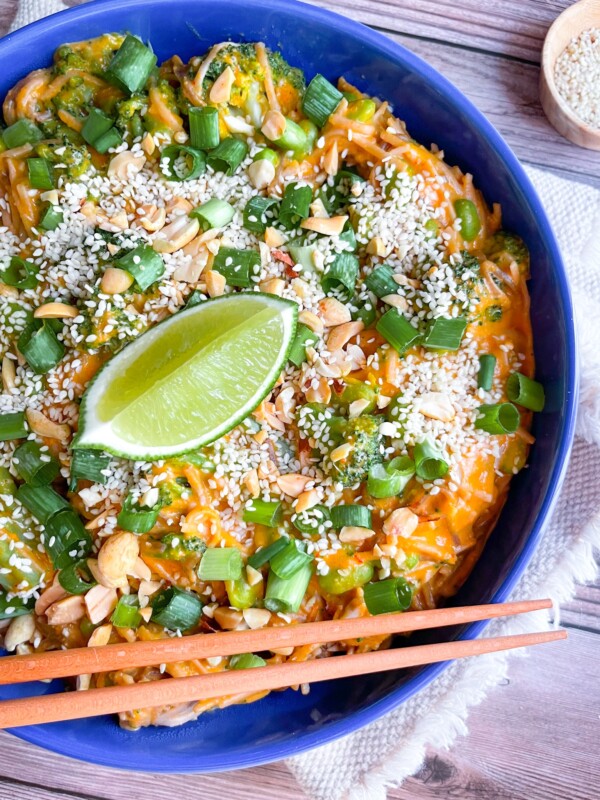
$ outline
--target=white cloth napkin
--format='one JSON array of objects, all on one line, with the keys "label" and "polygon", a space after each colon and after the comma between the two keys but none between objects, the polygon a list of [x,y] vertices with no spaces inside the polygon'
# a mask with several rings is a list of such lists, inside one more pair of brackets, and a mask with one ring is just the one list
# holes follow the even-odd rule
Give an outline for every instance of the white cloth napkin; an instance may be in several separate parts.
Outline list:
[{"label": "white cloth napkin", "polygon": [[[558,239],[568,271],[575,302],[582,370],[581,398],[575,446],[557,510],[530,565],[515,590],[514,597],[524,599],[550,595],[560,604],[574,595],[575,583],[593,580],[597,570],[592,549],[600,547],[600,485],[588,476],[600,474],[600,355],[595,334],[600,303],[600,191],[537,169],[526,169],[543,202]],[[508,655],[500,653],[454,663],[438,679],[393,712],[357,732],[325,746],[286,761],[306,794],[314,800],[385,800],[387,787],[397,785],[418,770],[423,760],[426,746],[448,747],[458,735],[467,733],[466,718],[470,707],[483,701],[489,688],[499,683],[506,675]],[[550,626],[546,613],[490,623],[484,636],[507,635]],[[59,0],[21,0],[11,31],[67,6]]]}]

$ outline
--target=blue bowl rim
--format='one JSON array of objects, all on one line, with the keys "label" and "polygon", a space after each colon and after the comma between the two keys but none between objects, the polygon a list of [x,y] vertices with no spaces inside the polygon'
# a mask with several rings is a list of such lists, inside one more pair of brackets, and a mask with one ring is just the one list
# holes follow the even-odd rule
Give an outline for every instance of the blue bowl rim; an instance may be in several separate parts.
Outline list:
[{"label": "blue bowl rim", "polygon": [[[545,243],[554,269],[567,323],[565,338],[568,373],[566,377],[567,399],[558,452],[539,513],[522,550],[505,581],[489,602],[505,602],[525,570],[543,534],[545,525],[554,509],[567,468],[574,436],[579,385],[579,367],[571,292],[559,247],[535,188],[514,153],[491,123],[448,79],[411,51],[375,30],[331,11],[293,0],[260,0],[261,9],[294,11],[306,21],[335,23],[341,35],[353,32],[392,61],[401,57],[405,64],[448,97],[454,105],[459,105],[479,135],[488,141],[508,170],[514,175],[538,221],[539,236]],[[429,684],[445,670],[451,661],[426,667],[410,681],[367,707],[328,724],[322,730],[308,731],[276,744],[270,743],[264,746],[262,754],[252,753],[234,757],[224,756],[214,768],[202,768],[202,772],[225,771],[252,767],[297,755],[352,733],[391,711]],[[0,54],[6,44],[25,45],[31,32],[41,33],[62,27],[64,21],[82,21],[105,10],[138,8],[147,12],[149,6],[167,4],[168,0],[94,0],[94,2],[69,9],[39,20],[5,36],[0,42]],[[61,745],[60,740],[48,742],[39,726],[9,730],[17,737],[62,755],[109,767],[156,773],[194,773],[199,771],[191,767],[183,770],[164,756],[149,769],[134,762],[117,764],[113,758],[74,754]],[[469,625],[460,638],[473,639],[480,635],[489,622],[483,621]],[[229,0],[221,0],[220,7],[225,10]]]}]

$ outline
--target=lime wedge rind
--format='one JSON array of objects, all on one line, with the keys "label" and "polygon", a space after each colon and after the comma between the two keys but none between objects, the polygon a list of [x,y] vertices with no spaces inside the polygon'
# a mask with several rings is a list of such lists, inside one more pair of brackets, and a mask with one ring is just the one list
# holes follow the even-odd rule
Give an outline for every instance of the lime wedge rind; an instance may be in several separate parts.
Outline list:
[{"label": "lime wedge rind", "polygon": [[[245,419],[269,393],[285,366],[296,328],[298,312],[298,304],[269,294],[253,292],[233,294],[214,299],[174,315],[140,336],[113,358],[97,373],[84,394],[80,408],[80,428],[73,445],[77,448],[103,450],[120,457],[149,461],[193,451],[218,439]],[[182,442],[180,426],[177,441],[157,445],[152,440],[152,425],[133,425],[133,438],[119,435],[119,423],[127,419],[128,412],[146,410],[138,401],[147,391],[149,395],[161,394],[161,403],[168,400],[169,380],[164,378],[139,392],[128,405],[124,405],[122,392],[117,401],[121,406],[112,418],[102,419],[98,411],[110,396],[111,387],[127,385],[127,367],[133,365],[139,370],[144,354],[157,347],[162,351],[170,346],[170,331],[182,330],[182,323],[192,322],[204,336],[207,330],[202,328],[202,317],[220,317],[232,313],[241,315],[239,329],[244,333],[246,349],[239,355],[240,363],[248,368],[238,370],[240,388],[246,377],[247,391],[231,414],[218,413],[219,405],[216,398],[207,397],[213,408],[205,413],[216,415],[214,424],[207,425],[205,419],[202,430],[193,430],[193,424],[189,425],[190,437]],[[237,327],[233,325],[229,331],[217,330],[200,354],[212,353],[213,360],[219,358],[219,342],[233,350],[235,360]],[[249,363],[260,358],[264,370],[257,384],[248,384]],[[181,381],[189,381],[195,361],[193,357],[178,367]],[[163,425],[173,409],[167,405],[153,417]],[[265,341],[266,323],[277,328],[277,341]],[[252,324],[259,326],[262,321],[262,330],[257,330],[256,348],[249,347],[253,332]],[[235,363],[227,364],[230,387],[233,375],[238,380]],[[214,384],[218,379],[214,370],[204,384]],[[201,404],[203,386],[198,386],[196,397]],[[230,406],[234,401],[231,395],[226,398]],[[173,407],[182,398],[173,397]],[[184,322],[185,316],[193,319]]]}]

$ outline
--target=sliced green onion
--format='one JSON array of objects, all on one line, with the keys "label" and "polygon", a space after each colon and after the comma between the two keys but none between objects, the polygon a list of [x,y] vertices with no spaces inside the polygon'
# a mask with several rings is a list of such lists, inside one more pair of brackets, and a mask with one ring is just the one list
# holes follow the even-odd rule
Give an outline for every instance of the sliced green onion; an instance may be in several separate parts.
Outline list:
[{"label": "sliced green onion", "polygon": [[152,620],[170,630],[187,630],[197,625],[202,613],[202,603],[199,597],[194,593],[184,591],[173,586],[158,593],[151,601],[152,609]]},{"label": "sliced green onion", "polygon": [[122,508],[117,517],[117,525],[124,530],[136,533],[147,533],[154,527],[158,518],[161,508],[159,505],[152,508],[148,508],[137,505],[131,495],[127,495],[123,503]]},{"label": "sliced green onion", "polygon": [[402,355],[412,346],[418,343],[421,339],[421,335],[417,329],[402,315],[393,307],[383,315],[377,323],[376,330]]},{"label": "sliced green onion", "polygon": [[313,556],[305,552],[302,548],[302,544],[293,539],[288,542],[285,548],[281,550],[275,555],[271,557],[270,562],[271,571],[275,573],[279,578],[286,579],[290,578],[299,571],[314,560]]},{"label": "sliced green onion", "polygon": [[215,548],[208,548],[203,555],[198,570],[198,577],[204,581],[210,581],[215,580],[219,581],[236,580],[242,575],[243,561],[242,556],[239,550],[235,547],[217,547]]},{"label": "sliced green onion", "polygon": [[11,619],[31,613],[34,609],[35,599],[31,598],[25,600],[17,596],[13,597],[9,600],[5,593],[0,593],[0,620],[6,620]]},{"label": "sliced green onion", "polygon": [[25,328],[18,339],[18,348],[35,374],[46,374],[60,362],[65,353],[65,347],[58,339],[56,333],[49,320],[45,320],[41,325],[37,319]]},{"label": "sliced green onion", "polygon": [[34,487],[24,484],[17,488],[17,497],[22,504],[28,509],[37,520],[46,525],[52,517],[62,511],[74,512],[68,501],[48,486]]},{"label": "sliced green onion", "polygon": [[296,182],[287,184],[284,193],[279,212],[279,222],[288,230],[296,228],[302,220],[308,218],[310,211],[310,207],[313,197],[313,191],[311,187],[306,185],[300,186]]},{"label": "sliced green onion", "polygon": [[122,628],[137,628],[141,624],[142,620],[139,610],[139,601],[137,595],[125,595],[120,598],[116,607],[111,617],[111,621],[115,627]]},{"label": "sliced green onion", "polygon": [[280,156],[273,149],[266,147],[257,152],[254,156],[253,159],[254,162],[265,159],[269,161],[276,167],[278,166],[280,160]]},{"label": "sliced green onion", "polygon": [[239,670],[266,666],[267,662],[259,656],[249,653],[248,653],[231,656],[229,663],[229,668]]},{"label": "sliced green onion", "polygon": [[337,254],[332,264],[329,265],[321,281],[322,288],[327,293],[341,287],[346,290],[346,295],[353,295],[360,266],[358,258],[353,254],[346,252],[342,252]]},{"label": "sliced green onion", "polygon": [[107,481],[109,476],[106,474],[110,461],[110,456],[98,451],[75,449],[72,452],[72,457],[70,469],[71,491],[75,489],[79,479],[89,480],[94,483],[104,485]]},{"label": "sliced green onion", "polygon": [[219,124],[219,116],[218,109],[213,107],[203,107],[201,108],[189,108],[189,115],[190,143],[192,147],[202,150],[216,148],[220,141]]},{"label": "sliced green onion", "polygon": [[93,147],[101,154],[105,154],[109,149],[118,147],[123,141],[121,134],[115,126],[95,140]]},{"label": "sliced green onion", "polygon": [[31,120],[23,118],[17,121],[5,129],[2,134],[2,138],[7,149],[12,149],[27,144],[32,144],[40,141],[43,137],[43,133]]},{"label": "sliced green onion", "polygon": [[287,547],[290,540],[287,536],[282,536],[267,546],[260,549],[250,556],[248,560],[248,565],[255,569],[258,569],[266,564],[278,553]]},{"label": "sliced green onion", "polygon": [[222,172],[229,176],[234,174],[246,157],[248,150],[248,146],[245,141],[231,137],[227,137],[220,142],[208,155],[208,164],[215,172]]},{"label": "sliced green onion", "polygon": [[300,125],[289,118],[285,118],[285,126],[284,133],[277,139],[273,142],[283,150],[287,151],[291,150],[295,153],[300,154],[306,151],[308,144],[308,139],[306,133]]},{"label": "sliced green onion", "polygon": [[325,574],[319,575],[318,580],[319,585],[323,591],[329,594],[339,595],[358,587],[362,586],[373,579],[374,567],[372,562],[364,562],[366,563],[353,564],[343,569],[331,569]]},{"label": "sliced green onion", "polygon": [[339,398],[340,402],[347,407],[357,401],[367,401],[368,404],[362,409],[361,414],[369,414],[376,408],[377,393],[373,387],[367,383],[357,381],[346,384]]},{"label": "sliced green onion", "polygon": [[204,173],[206,168],[206,155],[201,151],[189,146],[177,144],[167,145],[161,152],[160,157],[160,169],[165,178],[170,181],[177,182],[182,182],[194,179],[198,177]]},{"label": "sliced green onion", "polygon": [[313,573],[312,563],[307,563],[291,577],[286,579],[281,578],[271,570],[268,577],[264,603],[265,608],[275,613],[279,612],[294,613],[299,610]]},{"label": "sliced green onion", "polygon": [[490,354],[484,354],[479,357],[478,388],[488,391],[492,388],[495,369],[497,360],[495,356]]},{"label": "sliced green onion", "polygon": [[380,499],[399,495],[415,473],[415,465],[412,459],[406,456],[402,456],[394,459],[386,465],[380,464],[374,465],[369,471],[367,483],[367,490],[371,496]]},{"label": "sliced green onion", "polygon": [[545,405],[545,394],[543,385],[519,372],[515,372],[510,375],[507,381],[506,388],[507,395],[510,401],[535,412],[541,412]]},{"label": "sliced green onion", "polygon": [[51,190],[54,186],[54,181],[52,171],[52,167],[50,163],[47,159],[39,157],[27,158],[27,163],[29,182],[32,188],[40,190]]},{"label": "sliced green onion", "polygon": [[318,533],[322,525],[327,528],[331,527],[330,509],[324,505],[319,504],[294,515],[292,519],[293,524],[301,533],[314,534]]},{"label": "sliced green onion", "polygon": [[477,209],[475,205],[471,200],[465,199],[457,199],[453,204],[456,213],[461,222],[461,234],[464,240],[469,242],[474,240],[477,236],[481,229],[481,223]]},{"label": "sliced green onion", "polygon": [[349,245],[352,252],[356,252],[358,248],[358,244],[354,230],[352,226],[349,221],[345,225],[343,231],[338,237],[340,241],[344,241]]},{"label": "sliced green onion", "polygon": [[366,506],[354,504],[355,505],[341,505],[330,508],[330,517],[333,529],[341,529],[342,527],[353,526],[365,528],[371,528],[372,524],[371,512]]},{"label": "sliced green onion", "polygon": [[372,273],[369,274],[365,280],[366,287],[378,297],[381,298],[388,295],[397,293],[398,285],[394,279],[394,272],[392,268],[386,264],[384,264],[374,269]]},{"label": "sliced green onion", "polygon": [[64,218],[63,213],[58,207],[48,204],[42,212],[40,217],[39,226],[42,230],[52,231],[56,229],[63,221]]},{"label": "sliced green onion", "polygon": [[60,463],[48,453],[42,451],[40,445],[33,441],[29,440],[18,447],[13,454],[13,464],[20,477],[24,479],[30,486],[37,487],[50,484],[58,475],[60,471]]},{"label": "sliced green onion", "polygon": [[150,246],[146,244],[141,244],[115,261],[115,265],[125,270],[131,274],[140,290],[144,291],[157,281],[163,274],[165,269],[162,257]]},{"label": "sliced green onion", "polygon": [[28,430],[26,425],[24,412],[13,412],[0,415],[0,441],[9,441],[15,439],[26,438],[28,434]]},{"label": "sliced green onion", "polygon": [[372,616],[385,613],[405,611],[411,606],[413,591],[409,583],[401,577],[368,583],[363,588],[365,605]]},{"label": "sliced green onion", "polygon": [[336,109],[343,97],[342,93],[334,86],[321,74],[317,74],[312,79],[306,89],[302,102],[302,110],[306,117],[307,117],[320,128],[324,126],[330,116]]},{"label": "sliced green onion", "polygon": [[254,250],[244,250],[233,248],[221,247],[214,258],[213,265],[213,269],[224,276],[228,285],[236,287],[249,288],[252,283],[252,276],[259,274],[261,263],[260,254]]},{"label": "sliced green onion", "polygon": [[516,406],[511,403],[499,403],[495,404],[486,404],[479,407],[478,411],[480,416],[475,420],[475,427],[488,433],[498,435],[515,433],[520,425],[520,415]]},{"label": "sliced green onion", "polygon": [[270,219],[267,216],[267,212],[278,204],[277,199],[259,196],[255,196],[250,199],[245,207],[243,215],[243,224],[246,229],[257,234],[263,234],[270,223]]},{"label": "sliced green onion", "polygon": [[32,289],[36,287],[38,283],[37,273],[39,268],[33,263],[25,260],[19,257],[13,256],[10,260],[9,266],[0,272],[0,280],[10,286],[20,289]]},{"label": "sliced green onion", "polygon": [[145,85],[147,80],[155,66],[157,61],[156,55],[138,39],[132,35],[127,35],[120,48],[113,56],[106,71],[106,76],[121,88],[132,93],[139,92]]},{"label": "sliced green onion", "polygon": [[289,252],[295,264],[301,266],[303,271],[311,273],[316,273],[316,268],[314,258],[314,254],[318,249],[315,243],[306,245],[290,243],[289,241],[288,246]]},{"label": "sliced green onion", "polygon": [[441,317],[434,320],[430,326],[423,342],[423,346],[428,349],[442,350],[447,351],[455,351],[459,349],[464,332],[467,326],[467,319],[462,317],[448,318]]},{"label": "sliced green onion", "polygon": [[295,337],[292,343],[288,356],[288,358],[295,366],[300,367],[302,363],[306,360],[306,348],[313,345],[318,341],[319,337],[316,333],[303,323],[299,323],[297,327]]},{"label": "sliced green onion", "polygon": [[69,594],[76,595],[80,595],[84,594],[96,584],[88,568],[86,559],[81,559],[60,570],[58,574],[58,580],[60,584]]},{"label": "sliced green onion", "polygon": [[243,518],[244,522],[249,523],[260,524],[269,527],[276,527],[282,519],[282,503],[277,501],[265,501],[261,499],[253,499],[250,506],[245,507],[243,513]]},{"label": "sliced green onion", "polygon": [[211,199],[190,211],[188,216],[199,220],[202,230],[206,231],[212,228],[218,228],[225,227],[233,218],[235,214],[235,210],[233,206],[226,201],[215,198]]},{"label": "sliced green onion", "polygon": [[90,553],[92,546],[92,541],[79,516],[70,506],[51,515],[45,523],[44,547],[50,556],[55,569],[64,569],[74,562],[82,559]]},{"label": "sliced green onion", "polygon": [[114,120],[98,108],[91,108],[84,122],[81,130],[81,134],[84,140],[89,144],[94,146],[96,141],[110,130],[114,124]]},{"label": "sliced green onion", "polygon": [[307,119],[305,119],[300,121],[299,125],[306,135],[306,142],[304,150],[302,154],[304,156],[311,154],[314,149],[317,140],[319,136],[319,130],[313,122]]},{"label": "sliced green onion", "polygon": [[204,302],[205,302],[205,298],[201,292],[195,289],[188,297],[184,307],[186,309],[192,308]]},{"label": "sliced green onion", "polygon": [[371,327],[375,321],[376,317],[376,313],[374,305],[370,300],[368,300],[363,303],[358,305],[356,311],[352,312],[352,316],[353,320],[359,320],[363,322],[365,328]]},{"label": "sliced green onion", "polygon": [[416,444],[414,448],[414,456],[415,470],[417,475],[422,478],[429,481],[441,478],[448,472],[449,466],[445,459],[442,449],[437,445],[426,439],[425,441]]}]

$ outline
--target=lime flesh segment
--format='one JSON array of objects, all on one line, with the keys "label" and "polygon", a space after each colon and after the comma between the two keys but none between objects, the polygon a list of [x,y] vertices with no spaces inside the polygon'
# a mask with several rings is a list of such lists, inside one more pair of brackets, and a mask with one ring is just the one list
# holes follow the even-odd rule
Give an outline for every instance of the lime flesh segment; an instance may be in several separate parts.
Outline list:
[{"label": "lime flesh segment", "polygon": [[260,293],[239,293],[209,301],[177,314],[142,335],[109,362],[98,374],[83,396],[77,447],[100,448],[130,458],[152,459],[184,452],[215,440],[240,422],[258,405],[274,384],[284,366],[295,331],[298,307],[295,303]]}]

